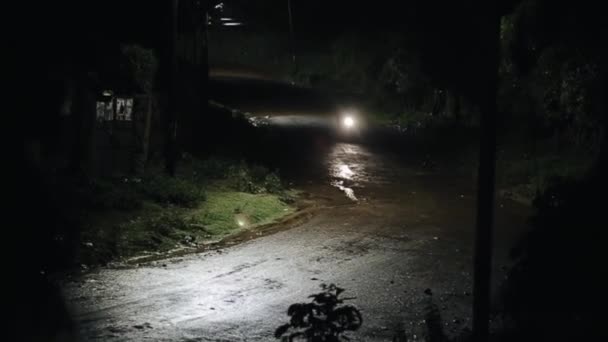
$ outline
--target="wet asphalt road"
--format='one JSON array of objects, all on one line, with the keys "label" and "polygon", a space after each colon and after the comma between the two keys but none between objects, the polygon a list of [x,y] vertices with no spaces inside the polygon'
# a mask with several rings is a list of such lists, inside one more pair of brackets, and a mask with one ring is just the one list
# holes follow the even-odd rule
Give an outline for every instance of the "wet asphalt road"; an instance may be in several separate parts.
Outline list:
[{"label": "wet asphalt road", "polygon": [[[393,154],[358,144],[336,142],[330,145],[313,161],[300,161],[298,177],[294,177],[295,185],[307,192],[320,203],[320,208],[310,220],[296,227],[219,250],[159,262],[155,264],[125,269],[103,269],[66,281],[63,291],[83,340],[132,341],[272,341],[274,329],[287,321],[286,310],[291,303],[308,301],[307,296],[318,291],[320,283],[334,283],[346,289],[346,295],[357,297],[351,302],[362,311],[364,326],[351,336],[357,341],[391,341],[397,331],[405,331],[410,337],[423,335],[424,327],[422,321],[431,304],[437,305],[444,319],[446,333],[454,334],[471,325],[472,255],[475,199],[474,183],[471,177],[461,177],[447,169],[428,169]],[[495,239],[495,284],[504,277],[508,250],[524,229],[528,209],[511,202],[499,200],[497,204],[497,223]],[[432,295],[424,294],[430,288]]]}]

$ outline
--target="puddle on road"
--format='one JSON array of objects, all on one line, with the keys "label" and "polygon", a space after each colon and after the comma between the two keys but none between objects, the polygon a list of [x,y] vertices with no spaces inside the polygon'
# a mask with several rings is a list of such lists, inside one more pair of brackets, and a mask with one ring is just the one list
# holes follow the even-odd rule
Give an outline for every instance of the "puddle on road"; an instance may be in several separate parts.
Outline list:
[{"label": "puddle on road", "polygon": [[347,143],[338,143],[330,147],[326,152],[316,156],[321,158],[309,160],[299,166],[296,175],[303,178],[309,184],[323,184],[339,190],[350,201],[354,202],[367,201],[370,197],[381,198],[392,198],[400,196],[404,192],[404,188],[414,180],[412,170],[405,168],[390,155],[375,152],[362,145]]},{"label": "puddle on road", "polygon": [[337,179],[333,180],[330,184],[344,192],[347,197],[353,201],[357,202],[358,200],[355,194],[353,189],[345,186],[345,180],[353,182],[352,181],[355,174],[348,165],[344,164],[336,164],[334,170],[332,170],[335,175]]},{"label": "puddle on road", "polygon": [[344,193],[347,198],[355,202],[366,200],[371,196],[383,198],[391,198],[401,195],[407,183],[412,183],[413,171],[404,167],[389,155],[374,152],[362,145],[347,143],[337,143],[329,152],[325,158],[324,164],[329,184]]},{"label": "puddle on road", "polygon": [[335,180],[330,183],[330,184],[335,187],[344,192],[346,196],[350,199],[355,202],[358,202],[358,198],[356,197],[353,189],[343,186],[343,181],[339,180]]},{"label": "puddle on road", "polygon": [[346,197],[355,202],[359,201],[353,188],[361,184],[359,182],[369,182],[365,168],[366,168],[365,160],[361,160],[361,156],[365,156],[366,152],[360,146],[351,144],[337,144],[332,152],[328,155],[327,164],[329,174],[332,180],[329,185],[337,188],[341,191],[345,193]]},{"label": "puddle on road", "polygon": [[339,166],[338,164],[338,175],[342,178],[350,180],[352,180],[354,173],[349,167],[349,166],[344,164],[340,164]]}]

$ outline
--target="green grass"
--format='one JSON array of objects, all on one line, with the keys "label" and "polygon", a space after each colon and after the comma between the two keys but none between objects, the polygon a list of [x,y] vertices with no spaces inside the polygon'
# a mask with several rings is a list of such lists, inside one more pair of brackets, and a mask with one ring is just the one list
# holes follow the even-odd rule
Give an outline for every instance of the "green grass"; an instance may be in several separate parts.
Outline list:
[{"label": "green grass", "polygon": [[221,237],[240,230],[258,225],[269,223],[287,214],[293,212],[293,208],[283,202],[279,196],[272,194],[254,194],[232,191],[208,192],[208,201],[199,208],[191,213],[190,220],[200,222],[211,235],[217,237]]},{"label": "green grass", "polygon": [[139,177],[128,177],[112,180],[96,180],[76,191],[76,206],[83,225],[77,250],[77,263],[91,265],[104,264],[113,260],[151,253],[163,252],[183,247],[192,247],[220,239],[243,230],[272,222],[295,211],[291,205],[298,196],[297,191],[285,189],[277,173],[259,165],[250,165],[242,161],[213,158],[202,160],[183,160],[177,178],[168,177],[158,170]]},{"label": "green grass", "polygon": [[209,191],[207,200],[192,208],[162,206],[151,201],[145,201],[140,209],[130,212],[115,210],[97,214],[89,219],[94,225],[88,225],[81,235],[82,245],[79,251],[80,264],[102,264],[118,258],[126,258],[145,253],[163,252],[182,247],[192,247],[207,241],[214,241],[244,230],[272,222],[293,212],[294,208],[286,204],[283,197],[275,194],[253,194],[234,191]]}]

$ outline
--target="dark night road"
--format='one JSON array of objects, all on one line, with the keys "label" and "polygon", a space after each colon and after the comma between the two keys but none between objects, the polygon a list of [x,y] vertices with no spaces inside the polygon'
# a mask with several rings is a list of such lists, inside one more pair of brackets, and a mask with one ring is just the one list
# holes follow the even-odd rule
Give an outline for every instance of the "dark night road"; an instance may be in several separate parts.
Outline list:
[{"label": "dark night road", "polygon": [[[296,227],[219,250],[169,260],[136,268],[102,269],[67,282],[63,288],[83,340],[136,341],[272,341],[274,329],[288,320],[286,310],[291,303],[308,301],[307,296],[318,291],[320,283],[334,283],[347,289],[346,296],[358,297],[351,302],[360,308],[364,320],[363,327],[351,336],[358,341],[391,341],[398,330],[420,338],[424,330],[422,319],[431,302],[438,306],[446,323],[445,330],[449,333],[470,325],[475,194],[473,178],[461,178],[446,168],[428,169],[386,152],[362,144],[338,143],[328,145],[316,159],[299,162],[300,171],[294,181],[297,187],[307,192],[320,203],[320,208],[308,221]],[[508,250],[524,228],[528,209],[511,202],[499,200],[497,206],[496,248],[494,277],[497,283],[504,276]],[[428,287],[433,295],[424,294]]]}]

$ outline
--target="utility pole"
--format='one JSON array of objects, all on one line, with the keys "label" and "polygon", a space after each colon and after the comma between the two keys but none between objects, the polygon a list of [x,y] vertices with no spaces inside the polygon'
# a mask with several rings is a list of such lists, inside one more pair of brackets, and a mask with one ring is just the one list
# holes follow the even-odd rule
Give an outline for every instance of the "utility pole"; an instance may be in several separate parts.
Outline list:
[{"label": "utility pole", "polygon": [[[207,117],[209,96],[209,57],[208,53],[209,49],[208,24],[209,18],[209,12],[213,2],[208,0],[200,0],[196,9],[198,13],[197,18],[195,38],[195,51],[197,51],[196,61],[198,65],[199,75],[199,79],[197,83],[200,87],[199,92],[199,112],[195,114],[197,119],[194,120],[195,126],[194,130],[200,130],[208,119]],[[192,147],[198,151],[203,147],[204,141],[199,138],[194,138],[196,134],[192,135],[195,140]]]},{"label": "utility pole", "polygon": [[493,242],[493,232],[495,196],[496,141],[497,125],[496,120],[497,110],[498,71],[500,52],[500,16],[496,3],[492,1],[479,0],[476,4],[483,14],[479,17],[480,41],[485,53],[478,70],[480,74],[478,88],[476,92],[481,111],[481,128],[477,199],[477,217],[474,260],[474,291],[473,314],[473,342],[487,342],[489,338],[489,324],[491,297],[491,281]]}]

